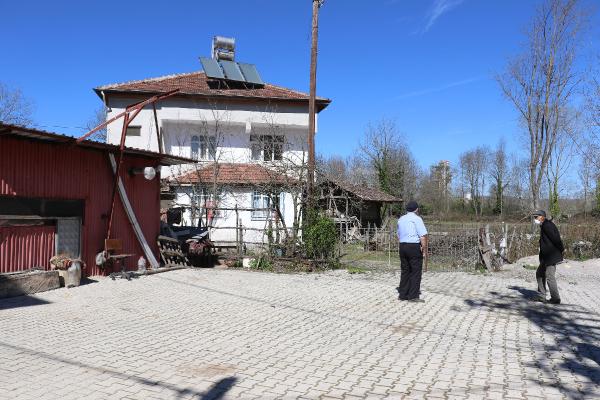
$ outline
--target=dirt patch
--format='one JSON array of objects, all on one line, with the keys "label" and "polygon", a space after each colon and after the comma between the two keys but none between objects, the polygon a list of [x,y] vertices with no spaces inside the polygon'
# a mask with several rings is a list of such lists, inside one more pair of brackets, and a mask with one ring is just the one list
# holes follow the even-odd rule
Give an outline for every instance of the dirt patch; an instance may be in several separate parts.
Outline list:
[{"label": "dirt patch", "polygon": [[404,335],[412,333],[419,329],[414,323],[405,323],[403,324],[398,326],[394,326],[391,328],[394,333]]}]

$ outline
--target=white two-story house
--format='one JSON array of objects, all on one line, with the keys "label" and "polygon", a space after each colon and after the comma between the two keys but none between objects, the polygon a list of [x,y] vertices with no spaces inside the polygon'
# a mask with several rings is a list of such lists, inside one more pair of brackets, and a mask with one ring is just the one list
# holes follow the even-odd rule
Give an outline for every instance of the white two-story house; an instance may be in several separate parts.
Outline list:
[{"label": "white two-story house", "polygon": [[[264,243],[268,234],[278,233],[274,226],[292,227],[298,220],[301,182],[306,179],[305,171],[308,154],[308,94],[266,83],[258,85],[213,78],[202,71],[101,86],[94,89],[107,108],[107,119],[125,110],[126,106],[178,88],[178,94],[156,103],[156,120],[152,106],[146,106],[126,130],[125,146],[144,149],[197,159],[197,164],[172,167],[159,171],[164,183],[171,188],[174,195],[172,206],[185,208],[182,224],[195,226],[199,223],[210,227],[211,238],[216,241],[236,241],[238,234],[244,234],[243,241],[247,243]],[[107,126],[107,142],[114,144],[120,143],[123,123],[121,118]],[[317,113],[329,106],[330,99],[316,98]]]}]

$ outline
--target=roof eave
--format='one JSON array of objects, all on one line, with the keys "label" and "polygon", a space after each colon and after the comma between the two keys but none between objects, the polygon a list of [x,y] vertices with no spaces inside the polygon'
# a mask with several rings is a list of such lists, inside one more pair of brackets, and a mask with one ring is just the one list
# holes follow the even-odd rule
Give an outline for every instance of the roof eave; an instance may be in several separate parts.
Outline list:
[{"label": "roof eave", "polygon": [[[23,140],[35,140],[43,142],[49,142],[67,145],[75,145],[86,148],[91,148],[102,151],[109,152],[119,152],[119,146],[106,143],[85,140],[79,143],[77,141],[78,138],[32,128],[9,124],[5,124],[0,121],[0,135],[4,135],[16,137]],[[158,160],[158,164],[167,166],[172,165],[186,164],[195,162],[194,160],[182,157],[140,149],[125,147],[124,152],[126,154],[155,159]]]},{"label": "roof eave", "polygon": [[[199,97],[211,99],[211,98],[226,99],[264,100],[300,103],[308,102],[309,99],[288,98],[280,97],[271,97],[249,96],[236,95],[218,94],[208,94],[192,93],[180,91],[175,97]],[[152,90],[122,90],[115,88],[104,88],[99,87],[93,89],[99,98],[103,100],[102,91],[105,95],[112,94],[118,94],[125,95],[129,94],[138,95],[154,95],[164,93],[164,91]],[[318,112],[324,110],[333,100],[326,98],[317,98],[316,101]]]}]

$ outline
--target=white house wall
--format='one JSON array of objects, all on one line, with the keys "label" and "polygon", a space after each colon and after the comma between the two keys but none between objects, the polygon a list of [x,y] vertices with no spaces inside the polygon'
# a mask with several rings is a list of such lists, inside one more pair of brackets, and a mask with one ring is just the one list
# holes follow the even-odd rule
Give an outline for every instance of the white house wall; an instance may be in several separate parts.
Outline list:
[{"label": "white house wall", "polygon": [[[267,100],[246,101],[237,103],[228,101],[217,104],[213,104],[206,101],[187,98],[168,98],[156,104],[159,125],[163,130],[165,150],[174,149],[174,138],[169,136],[169,132],[166,128],[165,123],[176,121],[187,122],[200,122],[205,121],[210,126],[214,126],[216,120],[223,125],[228,132],[240,136],[240,141],[232,140],[223,147],[239,145],[241,147],[248,140],[243,136],[249,136],[252,130],[264,129],[269,125],[279,126],[281,131],[287,136],[291,131],[295,141],[301,138],[305,142],[308,126],[308,105],[289,105],[265,104]],[[152,107],[147,105],[130,125],[141,126],[141,135],[137,137],[127,136],[125,146],[154,151],[158,151],[158,143]],[[130,98],[110,96],[108,103],[109,108],[107,119],[111,118],[119,113],[124,111],[126,106],[140,101],[140,98],[128,97]],[[108,125],[107,130],[107,141],[112,144],[119,144],[124,120],[120,119]]]},{"label": "white house wall", "polygon": [[[307,158],[308,105],[281,104],[270,104],[268,100],[255,99],[238,101],[224,100],[217,103],[191,98],[173,98],[163,100],[156,104],[157,116],[163,139],[163,148],[166,153],[179,156],[191,157],[191,135],[215,135],[216,130],[215,125],[219,126],[217,138],[217,161],[221,163],[243,163],[254,162],[262,164],[265,162],[251,160],[251,150],[250,135],[259,134],[280,134],[285,137],[283,159],[302,165]],[[130,125],[141,127],[140,137],[126,136],[125,146],[158,152],[158,142],[152,106],[146,106]],[[220,206],[252,207],[252,190],[237,188],[231,196],[225,195],[221,202]],[[108,119],[124,111],[126,106],[141,101],[142,97],[126,97],[110,95],[108,99]],[[107,141],[112,144],[120,144],[123,120],[119,119],[107,126]],[[264,229],[265,221],[253,220],[250,212],[240,212],[243,227]],[[161,169],[161,177],[166,178],[183,173],[193,168],[192,165],[181,165]],[[235,241],[235,230],[216,229],[211,234],[211,238],[220,241]],[[288,227],[293,225],[293,206],[291,194],[286,194],[284,204],[285,220]],[[176,202],[181,205],[190,205],[189,188],[179,187]],[[215,219],[217,226],[235,226],[235,217],[228,211],[225,216]],[[263,241],[263,232],[246,231],[244,241]],[[194,225],[198,221],[191,221],[191,211],[184,215],[185,223]]]},{"label": "white house wall", "polygon": [[[296,165],[302,165],[307,158],[307,130],[294,126],[288,126],[275,129],[267,129],[263,126],[258,124],[252,124],[249,131],[247,124],[233,123],[224,124],[219,122],[218,132],[213,120],[203,125],[200,121],[170,120],[162,120],[165,153],[186,157],[192,157],[191,150],[191,136],[196,135],[204,135],[215,136],[217,143],[217,150],[215,160],[220,163],[262,163],[251,159],[251,147],[250,136],[271,133],[281,134],[285,137],[283,159]],[[189,166],[176,166],[165,169],[162,173],[163,177],[180,174],[189,169]],[[209,159],[204,161],[213,161]]]},{"label": "white house wall", "polygon": [[[236,237],[235,229],[230,229],[236,227],[236,211],[219,211],[219,215],[213,219],[212,224],[213,228],[209,230],[210,239],[214,242],[231,242],[235,241]],[[238,211],[238,215],[243,229],[243,241],[246,243],[268,243],[265,231],[268,226],[266,219],[252,219],[252,211]],[[253,189],[249,187],[235,187],[227,190],[220,198],[219,206],[225,208],[233,208],[237,204],[238,208],[252,208],[252,197]],[[293,196],[287,192],[283,196],[283,214],[286,225],[290,230],[293,225],[294,217]],[[176,195],[176,201],[178,205],[191,205],[191,188],[187,187],[180,187]],[[192,212],[188,209],[183,213],[182,225],[190,226],[198,226],[198,220],[192,218]]]}]

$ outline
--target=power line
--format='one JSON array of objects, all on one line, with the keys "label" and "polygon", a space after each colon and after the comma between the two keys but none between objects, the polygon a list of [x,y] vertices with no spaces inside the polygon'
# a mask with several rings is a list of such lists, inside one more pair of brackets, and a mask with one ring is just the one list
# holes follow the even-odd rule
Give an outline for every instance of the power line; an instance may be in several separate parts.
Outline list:
[{"label": "power line", "polygon": [[42,128],[54,128],[67,129],[71,129],[88,130],[88,128],[87,127],[75,126],[70,126],[54,125],[34,124],[35,127]]}]

